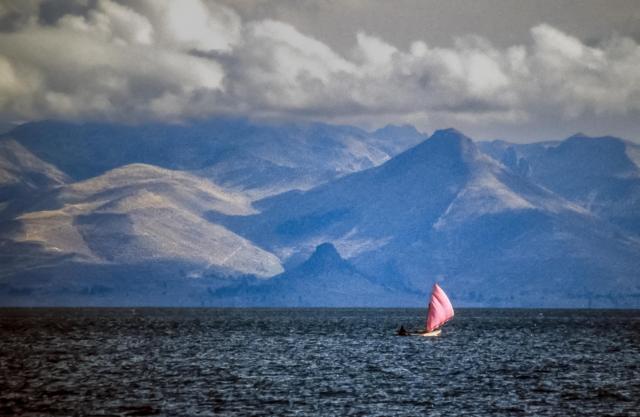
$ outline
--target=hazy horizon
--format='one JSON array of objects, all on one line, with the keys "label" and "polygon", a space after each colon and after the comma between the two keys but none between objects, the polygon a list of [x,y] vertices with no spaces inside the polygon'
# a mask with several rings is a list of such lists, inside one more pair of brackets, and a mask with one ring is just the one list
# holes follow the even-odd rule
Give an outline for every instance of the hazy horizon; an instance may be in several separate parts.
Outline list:
[{"label": "hazy horizon", "polygon": [[[241,115],[233,115],[230,119],[238,119],[260,124],[271,125],[304,125],[317,123],[343,127],[357,127],[370,134],[386,127],[412,127],[427,137],[439,130],[455,129],[470,137],[474,142],[481,142],[504,141],[509,143],[518,144],[517,140],[504,136],[500,136],[488,138],[478,138],[454,126],[441,126],[429,131],[419,129],[416,125],[406,122],[390,123],[376,127],[363,127],[346,123],[334,123],[330,121],[289,119],[283,118],[254,118]],[[123,126],[132,128],[151,125],[163,125],[175,127],[186,126],[203,122],[229,119],[229,115],[214,115],[206,118],[196,118],[173,122],[159,121],[131,122],[112,122],[96,120],[81,120],[47,119],[17,123],[0,123],[0,135],[4,135],[21,126],[39,122],[66,123],[77,125],[94,124]],[[522,144],[539,144],[549,142],[559,142],[572,137],[581,136],[592,138],[616,136],[608,133],[601,134],[589,134],[582,131],[575,131],[561,137],[534,137]],[[621,136],[617,138],[640,144],[640,139]]]}]

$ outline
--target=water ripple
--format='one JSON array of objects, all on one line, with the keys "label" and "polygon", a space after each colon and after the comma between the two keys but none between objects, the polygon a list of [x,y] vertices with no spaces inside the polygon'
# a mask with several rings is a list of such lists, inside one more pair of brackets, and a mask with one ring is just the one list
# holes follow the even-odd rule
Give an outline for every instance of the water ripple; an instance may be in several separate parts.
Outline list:
[{"label": "water ripple", "polygon": [[424,312],[419,310],[367,309],[272,310],[194,309],[0,309],[0,415],[216,416],[276,415],[281,416],[324,415],[367,416],[464,415],[475,416],[640,415],[640,311],[460,310],[454,320],[445,327],[442,338],[394,337],[393,332],[400,324],[420,328]]}]

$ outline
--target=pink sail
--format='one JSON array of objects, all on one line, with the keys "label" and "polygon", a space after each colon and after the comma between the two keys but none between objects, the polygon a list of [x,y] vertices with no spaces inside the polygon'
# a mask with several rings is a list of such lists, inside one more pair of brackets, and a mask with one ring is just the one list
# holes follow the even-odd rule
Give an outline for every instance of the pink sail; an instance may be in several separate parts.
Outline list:
[{"label": "pink sail", "polygon": [[454,316],[454,311],[451,302],[443,290],[436,284],[434,284],[431,297],[429,304],[426,325],[426,329],[429,333],[440,327]]}]

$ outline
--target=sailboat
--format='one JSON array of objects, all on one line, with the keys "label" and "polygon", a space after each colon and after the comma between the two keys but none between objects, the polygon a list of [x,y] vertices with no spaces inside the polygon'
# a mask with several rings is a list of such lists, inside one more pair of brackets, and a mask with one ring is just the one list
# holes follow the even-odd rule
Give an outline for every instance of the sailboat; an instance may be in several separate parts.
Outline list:
[{"label": "sailboat", "polygon": [[416,335],[428,337],[440,336],[441,332],[441,327],[447,322],[454,317],[454,311],[451,303],[448,297],[441,287],[436,283],[433,287],[428,307],[425,332],[416,333]]}]

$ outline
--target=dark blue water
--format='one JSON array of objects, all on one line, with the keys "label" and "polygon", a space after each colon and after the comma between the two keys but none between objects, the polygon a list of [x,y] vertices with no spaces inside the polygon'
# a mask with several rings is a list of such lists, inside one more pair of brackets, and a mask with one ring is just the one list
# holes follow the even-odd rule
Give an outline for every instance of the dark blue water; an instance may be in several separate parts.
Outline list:
[{"label": "dark blue water", "polygon": [[353,309],[273,310],[162,309],[49,309],[27,310],[0,310],[0,415],[220,415],[225,416],[266,415],[289,416],[300,415],[457,416],[461,415],[600,416],[607,415],[640,416],[640,311],[458,310],[456,318],[445,327],[441,338],[397,337],[392,334],[400,324],[417,328],[422,324],[424,310]]}]

